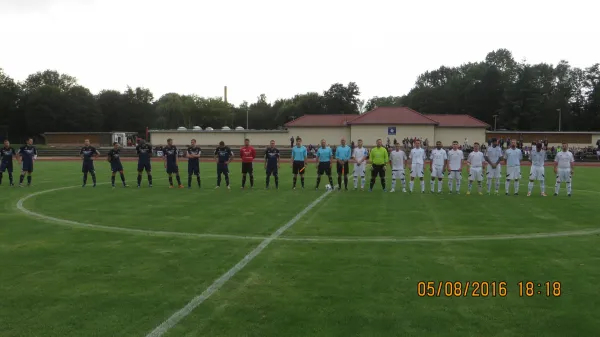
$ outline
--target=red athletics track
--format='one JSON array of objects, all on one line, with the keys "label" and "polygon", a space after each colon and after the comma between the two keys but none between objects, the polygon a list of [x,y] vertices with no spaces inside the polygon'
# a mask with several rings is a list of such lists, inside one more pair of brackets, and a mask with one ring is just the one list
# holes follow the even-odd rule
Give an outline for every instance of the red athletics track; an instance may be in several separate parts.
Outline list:
[{"label": "red athletics track", "polygon": [[[40,161],[80,161],[83,160],[79,157],[38,157],[37,160]],[[600,167],[600,162],[575,162],[575,166],[596,167]],[[121,160],[126,162],[133,161],[137,161],[137,158],[133,157],[122,157]],[[215,160],[211,158],[200,158],[200,162],[215,162]],[[532,162],[524,161],[520,164],[523,166],[530,166]],[[101,156],[94,161],[100,162],[105,161],[106,159]],[[155,162],[161,162],[164,161],[160,158],[153,158],[152,161]],[[282,164],[288,162],[290,158],[282,158]],[[555,164],[552,162],[546,162],[544,166],[552,166]],[[255,160],[255,161],[260,163],[264,162],[263,158]],[[308,160],[309,164],[315,162],[314,158]],[[241,159],[234,159],[233,162],[241,162]],[[179,161],[184,161],[188,158],[180,158]],[[425,165],[430,164],[427,160]]]}]

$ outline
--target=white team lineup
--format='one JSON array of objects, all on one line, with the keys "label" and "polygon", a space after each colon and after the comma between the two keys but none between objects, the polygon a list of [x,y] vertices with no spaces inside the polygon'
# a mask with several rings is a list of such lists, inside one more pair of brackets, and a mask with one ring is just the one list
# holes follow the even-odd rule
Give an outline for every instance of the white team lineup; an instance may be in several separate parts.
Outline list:
[{"label": "white team lineup", "polygon": [[[398,179],[402,185],[402,192],[414,193],[416,180],[420,183],[420,193],[425,193],[425,167],[429,166],[430,178],[430,193],[436,193],[436,181],[438,193],[443,193],[443,179],[447,179],[448,193],[460,194],[463,168],[467,166],[468,184],[466,194],[470,195],[474,184],[477,184],[477,194],[484,194],[484,179],[487,180],[486,194],[499,194],[502,181],[504,180],[504,195],[511,195],[511,185],[513,195],[519,195],[519,183],[521,179],[521,167],[523,156],[522,150],[516,147],[516,140],[512,141],[509,148],[504,151],[499,147],[496,139],[492,139],[492,146],[488,147],[484,154],[480,149],[480,145],[477,141],[465,161],[463,151],[459,149],[459,141],[454,141],[450,150],[445,150],[441,142],[436,142],[436,146],[431,152],[428,158],[418,139],[407,157],[399,142],[389,154],[389,159],[384,159],[383,171],[389,165],[392,171],[391,176],[392,180],[390,192],[395,192]],[[377,140],[377,146],[369,151],[363,147],[362,140],[358,140],[358,145],[352,152],[350,161],[354,162],[354,188],[358,189],[359,178],[361,191],[365,188],[367,164],[371,164],[371,174],[369,192],[373,190],[376,177],[380,176],[383,191],[387,191],[385,187],[385,174],[382,175],[375,169],[378,163],[374,161],[373,150],[382,148],[382,140]],[[567,197],[572,195],[572,180],[574,164],[574,156],[568,149],[568,144],[563,142],[561,151],[554,158],[554,172],[556,176],[554,194],[558,196],[562,182],[566,185]],[[529,179],[527,196],[531,196],[536,182],[540,185],[540,196],[545,196],[545,163],[547,156],[542,144],[538,143],[531,153]],[[326,155],[331,152],[320,150],[326,148],[324,139],[322,146],[317,152],[317,162],[328,158],[320,158],[321,155]],[[335,159],[338,165],[343,165],[343,160],[336,149]],[[408,188],[406,182],[406,169],[410,170]],[[501,174],[503,163],[506,167],[505,175]],[[341,147],[346,146],[343,138]],[[341,190],[341,183],[337,189]]]}]

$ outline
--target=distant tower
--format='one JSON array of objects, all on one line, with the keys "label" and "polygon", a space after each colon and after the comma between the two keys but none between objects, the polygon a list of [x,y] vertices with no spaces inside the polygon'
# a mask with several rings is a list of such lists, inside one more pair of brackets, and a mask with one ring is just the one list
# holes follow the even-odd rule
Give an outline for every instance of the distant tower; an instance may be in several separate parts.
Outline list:
[{"label": "distant tower", "polygon": [[224,86],[224,102],[226,103],[228,102],[227,95],[227,86]]}]

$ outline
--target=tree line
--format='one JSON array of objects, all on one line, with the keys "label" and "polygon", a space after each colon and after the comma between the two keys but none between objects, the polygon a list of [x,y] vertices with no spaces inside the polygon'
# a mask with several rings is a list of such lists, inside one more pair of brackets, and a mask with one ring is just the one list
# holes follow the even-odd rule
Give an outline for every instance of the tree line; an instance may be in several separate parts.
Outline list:
[{"label": "tree line", "polygon": [[168,93],[156,99],[150,89],[128,87],[123,91],[103,90],[96,94],[79,84],[75,77],[52,70],[41,71],[30,75],[22,82],[15,81],[0,68],[0,135],[16,138],[39,135],[45,132],[72,131],[133,131],[143,133],[146,127],[161,129],[197,126],[219,128],[223,126],[246,126],[246,115],[251,129],[281,129],[285,123],[306,114],[357,114],[383,106],[406,106],[425,114],[468,114],[500,129],[515,130],[541,130],[586,131],[600,129],[600,65],[596,64],[584,69],[573,67],[564,60],[555,65],[543,63],[530,64],[525,61],[516,62],[509,50],[501,49],[489,53],[483,61],[467,63],[456,67],[443,67],[420,74],[410,92],[402,96],[375,97],[361,101],[359,87],[354,81],[347,84],[335,83],[323,92],[309,92],[270,102],[263,93],[253,102],[244,102],[236,106],[218,97],[206,97]]}]

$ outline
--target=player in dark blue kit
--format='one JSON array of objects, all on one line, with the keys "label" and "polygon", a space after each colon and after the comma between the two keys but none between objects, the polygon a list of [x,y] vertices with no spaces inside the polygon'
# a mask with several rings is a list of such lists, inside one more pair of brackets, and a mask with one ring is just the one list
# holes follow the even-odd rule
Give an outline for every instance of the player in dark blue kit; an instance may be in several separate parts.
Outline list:
[{"label": "player in dark blue kit", "polygon": [[217,184],[216,188],[219,189],[221,182],[221,175],[224,175],[226,184],[228,189],[230,189],[229,169],[228,168],[229,163],[233,160],[233,153],[229,147],[224,145],[226,144],[222,140],[216,149],[214,154],[217,161]]},{"label": "player in dark blue kit", "polygon": [[94,165],[93,160],[98,157],[99,153],[97,149],[90,145],[89,139],[86,139],[84,143],[84,147],[81,148],[80,152],[80,156],[83,160],[82,167],[83,178],[83,182],[82,187],[85,187],[87,182],[88,173],[91,175],[93,183],[93,187],[96,187],[96,178]]},{"label": "player in dark blue kit", "polygon": [[9,140],[4,140],[3,145],[4,145],[0,150],[0,185],[2,184],[3,172],[8,171],[10,186],[14,186],[13,177],[13,162],[16,158],[16,153],[14,149],[10,145]]},{"label": "player in dark blue kit", "polygon": [[271,139],[270,143],[270,147],[267,148],[265,154],[265,159],[266,181],[266,189],[269,189],[271,175],[273,175],[275,182],[275,186],[277,190],[279,182],[278,175],[278,170],[280,167],[280,152],[275,146],[275,141]]},{"label": "player in dark blue kit", "polygon": [[30,186],[32,181],[32,177],[34,160],[37,159],[37,150],[33,144],[33,138],[28,138],[26,144],[26,145],[20,148],[18,154],[18,159],[20,163],[22,168],[22,173],[21,171],[19,186],[22,187],[25,176],[27,173],[27,186]]},{"label": "player in dark blue kit", "polygon": [[136,152],[138,156],[138,166],[137,170],[138,172],[137,181],[137,185],[138,189],[141,185],[143,171],[145,170],[147,174],[148,181],[149,187],[152,187],[152,175],[151,166],[152,146],[144,141],[146,140],[140,140],[139,144],[136,147]]},{"label": "player in dark blue kit", "polygon": [[115,186],[115,180],[116,172],[119,172],[123,187],[127,187],[125,180],[124,172],[122,164],[120,160],[120,150],[118,142],[113,142],[113,148],[108,153],[107,159],[110,164],[112,174],[111,178],[111,182],[113,189]]},{"label": "player in dark blue kit", "polygon": [[201,148],[196,146],[196,140],[192,138],[191,142],[191,146],[188,147],[186,155],[188,159],[188,188],[192,189],[191,188],[192,182],[192,175],[196,175],[198,187],[201,188],[200,169],[200,165],[199,160],[201,153]]},{"label": "player in dark blue kit", "polygon": [[179,188],[185,188],[181,183],[178,166],[178,151],[176,147],[172,145],[173,141],[169,138],[167,141],[167,146],[163,150],[164,163],[169,179],[170,188],[173,188],[173,181],[172,174],[175,174],[177,182]]}]

